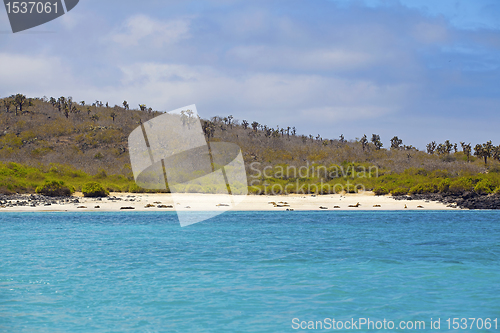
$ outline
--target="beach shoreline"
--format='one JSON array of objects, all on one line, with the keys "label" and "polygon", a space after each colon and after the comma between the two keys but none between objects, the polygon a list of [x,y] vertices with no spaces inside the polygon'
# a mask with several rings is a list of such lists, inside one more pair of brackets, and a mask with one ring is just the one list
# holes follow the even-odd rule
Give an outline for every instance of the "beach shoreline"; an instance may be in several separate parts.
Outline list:
[{"label": "beach shoreline", "polygon": [[391,195],[377,196],[372,192],[352,194],[305,195],[301,194],[277,195],[270,196],[260,195],[237,196],[237,201],[242,201],[235,205],[229,195],[217,194],[182,193],[175,194],[176,203],[172,194],[158,193],[111,193],[109,197],[101,198],[88,198],[79,193],[67,198],[51,198],[32,195],[16,195],[10,202],[3,197],[0,212],[80,212],[99,211],[103,212],[132,211],[222,211],[230,210],[237,211],[284,211],[288,210],[299,211],[331,210],[342,211],[410,210],[449,210],[458,209],[456,205],[426,200],[396,200]]}]

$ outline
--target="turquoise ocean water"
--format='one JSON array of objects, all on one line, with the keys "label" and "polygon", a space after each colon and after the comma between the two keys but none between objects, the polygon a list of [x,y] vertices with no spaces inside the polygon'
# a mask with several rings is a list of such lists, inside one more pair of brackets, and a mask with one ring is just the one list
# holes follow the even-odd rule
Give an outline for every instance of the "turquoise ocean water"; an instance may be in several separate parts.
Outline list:
[{"label": "turquoise ocean water", "polygon": [[[385,212],[237,212],[227,213],[205,222],[180,229],[175,213],[0,213],[0,332],[294,332],[300,323],[304,326],[310,321],[323,321],[326,329],[330,320],[355,322],[362,318],[374,321],[392,321],[397,326],[402,321],[424,321],[426,326],[419,331],[460,332],[500,332],[500,213],[488,211]],[[490,329],[448,329],[447,318],[498,318],[497,329],[493,320]],[[440,329],[430,329],[430,319],[440,319]],[[364,332],[376,331],[365,326],[351,331]]]}]

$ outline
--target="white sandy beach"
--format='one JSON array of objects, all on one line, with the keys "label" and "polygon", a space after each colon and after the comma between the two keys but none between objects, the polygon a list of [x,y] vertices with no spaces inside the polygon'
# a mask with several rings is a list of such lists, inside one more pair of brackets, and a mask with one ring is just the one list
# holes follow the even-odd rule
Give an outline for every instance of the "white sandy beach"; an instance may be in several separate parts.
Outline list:
[{"label": "white sandy beach", "polygon": [[56,203],[49,205],[4,207],[0,208],[0,212],[20,212],[91,211],[172,211],[176,210],[207,211],[226,210],[230,209],[240,211],[269,211],[292,210],[296,211],[325,210],[357,211],[362,210],[443,210],[458,209],[438,202],[432,202],[421,200],[396,200],[389,196],[375,196],[371,191],[360,194],[304,195],[283,195],[277,196],[251,195],[239,198],[242,202],[233,206],[231,199],[228,195],[187,193],[183,194],[176,194],[177,205],[171,194],[145,194],[111,193],[109,198],[85,198],[78,192],[72,199],[78,198],[78,203]]}]

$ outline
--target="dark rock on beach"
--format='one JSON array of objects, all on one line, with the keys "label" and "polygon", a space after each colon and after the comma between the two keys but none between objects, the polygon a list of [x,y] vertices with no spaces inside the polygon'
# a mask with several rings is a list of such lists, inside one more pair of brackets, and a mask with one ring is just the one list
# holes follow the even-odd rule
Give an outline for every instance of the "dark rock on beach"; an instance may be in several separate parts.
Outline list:
[{"label": "dark rock on beach", "polygon": [[458,207],[464,209],[500,209],[500,196],[495,194],[485,195],[478,194],[474,192],[465,192],[460,194],[442,193],[416,194],[409,196],[395,196],[394,200],[424,200],[440,202],[452,207]]},{"label": "dark rock on beach", "polygon": [[62,204],[79,203],[79,199],[71,197],[57,197],[47,196],[36,194],[27,195],[17,194],[12,195],[0,195],[0,205],[6,207],[16,207],[27,206],[32,207],[45,206],[49,206],[53,204]]}]

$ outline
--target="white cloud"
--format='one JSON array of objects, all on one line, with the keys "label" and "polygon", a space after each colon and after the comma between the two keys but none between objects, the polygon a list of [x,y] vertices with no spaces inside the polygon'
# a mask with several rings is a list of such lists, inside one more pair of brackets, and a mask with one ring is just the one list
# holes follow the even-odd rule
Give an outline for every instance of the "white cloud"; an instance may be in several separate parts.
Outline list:
[{"label": "white cloud", "polygon": [[83,22],[85,22],[87,17],[78,11],[70,11],[58,19],[59,23],[66,29],[64,30],[73,30]]},{"label": "white cloud", "polygon": [[444,25],[440,24],[433,23],[427,22],[420,22],[413,27],[413,34],[416,39],[420,42],[427,44],[441,43],[446,42],[449,36],[447,29]]},{"label": "white cloud", "polygon": [[241,10],[229,13],[229,15],[219,16],[217,22],[223,32],[226,34],[245,38],[249,36],[264,33],[272,26],[273,16],[268,12],[267,8],[253,8],[249,2],[250,6],[241,11]]},{"label": "white cloud", "polygon": [[372,119],[394,113],[398,110],[390,105],[381,105],[383,106],[365,104],[367,105],[352,105],[330,106],[311,108],[302,110],[301,113],[303,120],[309,123],[314,123],[319,120],[333,124],[336,122],[345,120],[354,121],[361,119]]},{"label": "white cloud", "polygon": [[[340,123],[344,134],[359,135],[360,128],[381,132],[416,133],[429,131],[424,123],[413,123],[409,117],[420,116],[430,123],[438,115],[451,118],[461,114],[465,123],[480,111],[486,125],[492,123],[498,96],[497,53],[500,38],[497,31],[459,31],[442,18],[426,16],[400,6],[367,9],[358,4],[338,8],[325,2],[311,3],[294,2],[291,8],[270,2],[252,2],[228,0],[215,0],[217,4],[197,11],[182,1],[176,1],[177,12],[169,12],[173,20],[155,19],[165,7],[164,2],[149,6],[147,14],[138,15],[130,9],[122,8],[123,15],[103,16],[107,11],[93,12],[91,24],[82,19],[84,6],[55,21],[71,30],[71,34],[64,33],[40,35],[18,34],[7,36],[0,49],[0,90],[2,94],[22,92],[30,96],[71,95],[80,100],[93,101],[97,99],[119,105],[125,99],[135,108],[140,102],[159,110],[169,110],[196,102],[202,116],[231,114],[240,119],[254,120],[271,125],[293,125],[303,131],[320,131],[323,136],[337,137]],[[0,12],[0,24],[9,29],[6,15]],[[457,97],[469,95],[469,103],[465,103]],[[492,103],[480,104],[486,98],[492,98]],[[471,75],[469,68],[481,69]],[[99,6],[112,6],[104,1]],[[447,133],[449,128],[438,128]]]},{"label": "white cloud", "polygon": [[409,89],[403,85],[395,86],[381,86],[366,80],[349,80],[308,74],[304,75],[281,74],[261,72],[237,76],[220,71],[208,66],[192,66],[176,64],[148,63],[137,63],[119,67],[123,76],[108,86],[88,84],[76,75],[58,58],[41,56],[33,57],[0,53],[0,90],[12,93],[21,92],[31,96],[51,96],[70,95],[79,100],[93,101],[97,99],[114,104],[119,104],[126,99],[133,108],[142,102],[153,108],[166,111],[194,103],[199,105],[201,116],[209,116],[230,112],[241,119],[250,118],[271,123],[282,123],[285,118],[289,124],[298,125],[304,121],[309,122],[313,119],[322,119],[327,122],[342,119],[375,118],[398,111],[403,105]]},{"label": "white cloud", "polygon": [[68,83],[72,81],[70,71],[66,65],[57,57],[40,55],[41,56],[30,56],[18,54],[0,53],[0,90],[9,94],[17,93],[21,92],[27,94],[35,94],[35,96],[40,96],[39,94],[48,89],[53,90],[59,88],[68,87]]},{"label": "white cloud", "polygon": [[12,31],[11,28],[7,13],[6,11],[2,10],[0,10],[0,32],[1,30],[3,34],[5,32],[10,32]]},{"label": "white cloud", "polygon": [[189,38],[189,32],[190,18],[185,18],[177,19],[165,22],[157,20],[145,15],[135,15],[127,20],[118,31],[115,31],[109,38],[114,42],[123,47],[137,46],[143,42],[146,41],[156,47],[160,47],[164,45],[173,44],[183,39]]},{"label": "white cloud", "polygon": [[324,70],[347,71],[357,69],[365,68],[375,63],[376,57],[370,54],[353,50],[338,48],[305,49],[286,47],[279,47],[263,45],[256,45],[252,46],[238,46],[229,51],[227,55],[229,59],[244,63],[249,63],[260,67],[277,68],[282,68],[306,70]]},{"label": "white cloud", "polygon": [[380,86],[373,82],[358,80],[345,80],[338,78],[327,78],[316,75],[299,75],[260,73],[248,74],[242,77],[232,76],[208,67],[150,63],[140,63],[121,68],[124,75],[120,93],[133,101],[134,105],[146,100],[155,108],[166,110],[194,103],[205,106],[199,109],[202,115],[211,115],[228,112],[244,117],[248,113],[264,115],[272,123],[291,116],[299,120],[313,116],[317,119],[333,120],[337,119],[374,118],[399,111],[409,93],[409,88],[403,85],[389,86]]}]

